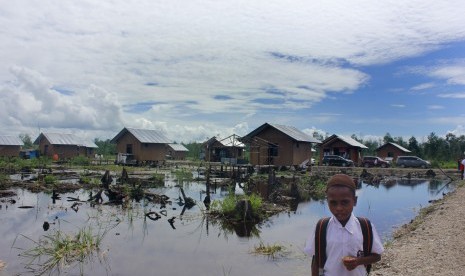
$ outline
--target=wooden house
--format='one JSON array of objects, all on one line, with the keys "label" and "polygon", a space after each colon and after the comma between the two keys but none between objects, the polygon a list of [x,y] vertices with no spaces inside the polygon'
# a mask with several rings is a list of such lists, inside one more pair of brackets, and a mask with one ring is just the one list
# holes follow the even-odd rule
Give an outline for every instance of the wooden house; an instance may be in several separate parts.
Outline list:
[{"label": "wooden house", "polygon": [[170,143],[172,144],[168,144],[167,151],[167,158],[173,160],[185,160],[187,154],[189,150],[183,145],[182,144],[178,144]]},{"label": "wooden house", "polygon": [[214,136],[202,144],[201,155],[201,159],[210,162],[219,162],[232,164],[236,164],[241,162],[244,157],[244,153],[245,145],[240,141],[240,137],[234,134],[223,139],[218,138]]},{"label": "wooden house", "polygon": [[156,130],[142,129],[128,128],[124,127],[111,141],[112,143],[116,143],[118,153],[130,155],[132,159],[138,162],[145,162],[162,161],[166,160],[168,145],[172,143],[161,131]]},{"label": "wooden house", "polygon": [[361,153],[363,149],[367,149],[367,147],[359,142],[352,138],[334,134],[327,138],[321,143],[320,148],[320,155],[319,159],[320,163],[324,155],[337,155],[352,160],[356,164],[360,165],[361,161]]},{"label": "wooden house", "polygon": [[265,123],[248,134],[241,139],[245,143],[249,145],[250,163],[254,165],[292,166],[296,166],[300,165],[306,161],[311,159],[312,155],[312,146],[321,142],[310,135],[308,135],[294,127],[289,126]]},{"label": "wooden house", "polygon": [[41,133],[33,143],[39,146],[40,155],[45,156],[51,157],[55,159],[68,159],[79,156],[93,157],[97,146],[94,142],[85,140],[80,138],[73,134],[45,133]]},{"label": "wooden house", "polygon": [[400,156],[410,155],[411,151],[397,144],[392,142],[388,142],[381,146],[376,149],[377,156],[383,159],[391,161],[393,160],[397,160],[397,157]]},{"label": "wooden house", "polygon": [[19,157],[20,152],[23,145],[24,145],[22,141],[19,137],[9,136],[0,136],[0,157]]}]

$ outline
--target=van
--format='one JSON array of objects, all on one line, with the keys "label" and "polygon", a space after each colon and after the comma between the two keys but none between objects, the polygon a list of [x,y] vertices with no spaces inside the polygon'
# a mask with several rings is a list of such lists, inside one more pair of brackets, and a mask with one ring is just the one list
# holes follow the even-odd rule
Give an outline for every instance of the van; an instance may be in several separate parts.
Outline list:
[{"label": "van", "polygon": [[425,168],[430,168],[431,166],[430,162],[422,159],[416,156],[400,156],[397,158],[396,165],[398,167],[404,168],[408,167]]}]

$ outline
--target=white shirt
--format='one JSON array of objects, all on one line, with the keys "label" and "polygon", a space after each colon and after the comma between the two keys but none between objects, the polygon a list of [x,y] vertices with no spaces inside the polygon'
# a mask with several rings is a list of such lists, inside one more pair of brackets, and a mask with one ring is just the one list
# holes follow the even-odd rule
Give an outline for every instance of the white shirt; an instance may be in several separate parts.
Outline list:
[{"label": "white shirt", "polygon": [[[342,258],[345,256],[357,256],[358,251],[363,251],[363,235],[361,230],[360,223],[353,213],[344,228],[341,224],[333,215],[330,219],[328,225],[326,238],[327,240],[326,252],[327,258],[324,268],[324,276],[366,276],[366,268],[362,264],[352,271],[348,271],[342,263]],[[373,240],[372,253],[381,254],[384,250],[382,243],[375,228],[372,223],[373,233]],[[314,227],[304,249],[305,253],[310,256],[313,256],[315,252],[314,247],[314,239],[315,229]]]}]

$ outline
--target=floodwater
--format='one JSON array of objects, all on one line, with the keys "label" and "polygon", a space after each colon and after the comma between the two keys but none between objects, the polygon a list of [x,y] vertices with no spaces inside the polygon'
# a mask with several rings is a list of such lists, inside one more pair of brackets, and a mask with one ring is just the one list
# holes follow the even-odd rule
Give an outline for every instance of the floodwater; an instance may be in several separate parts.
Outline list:
[{"label": "floodwater", "polygon": [[[16,204],[2,202],[0,212],[0,260],[6,262],[7,266],[0,275],[32,275],[24,266],[29,260],[17,256],[23,251],[18,248],[28,249],[34,246],[30,239],[37,241],[42,235],[49,235],[58,229],[73,234],[84,226],[91,227],[95,232],[107,230],[99,252],[95,253],[83,267],[76,265],[65,270],[60,274],[73,275],[121,275],[269,275],[309,275],[310,271],[309,260],[302,252],[306,239],[319,217],[330,215],[325,201],[312,201],[300,203],[295,211],[282,213],[274,216],[255,229],[249,237],[243,236],[243,229],[224,229],[219,225],[207,220],[202,214],[205,185],[195,182],[182,184],[186,194],[200,203],[187,211],[177,204],[177,199],[181,196],[179,188],[171,177],[167,177],[165,186],[161,188],[151,189],[154,193],[165,194],[174,202],[166,207],[166,215],[155,221],[146,218],[144,214],[149,211],[160,212],[160,205],[147,202],[134,203],[129,209],[119,206],[99,205],[92,207],[86,202],[79,205],[77,210],[70,209],[74,202],[67,201],[67,197],[78,197],[83,200],[88,199],[88,191],[83,191],[66,194],[61,194],[61,199],[53,202],[50,194],[34,193],[17,189]],[[442,181],[422,180],[397,180],[393,185],[375,187],[362,183],[362,187],[357,191],[358,203],[354,211],[356,215],[370,217],[384,241],[388,240],[394,228],[409,221],[417,214],[419,209],[428,205],[428,201],[440,198],[454,188]],[[261,243],[268,245],[278,244],[286,247],[286,254],[275,259],[250,253]],[[211,196],[214,201],[223,198],[228,192],[219,190]],[[50,229],[44,232],[43,225],[44,221],[50,222]],[[174,223],[170,224],[167,220],[175,216]],[[17,208],[20,206],[34,206],[29,209]]]}]

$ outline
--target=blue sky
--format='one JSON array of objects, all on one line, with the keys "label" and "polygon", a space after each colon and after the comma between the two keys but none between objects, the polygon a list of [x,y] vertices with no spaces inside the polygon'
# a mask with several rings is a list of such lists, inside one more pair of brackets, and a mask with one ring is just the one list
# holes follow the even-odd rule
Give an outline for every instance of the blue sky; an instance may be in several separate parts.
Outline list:
[{"label": "blue sky", "polygon": [[245,135],[265,122],[294,126],[310,134],[314,132],[358,136],[365,139],[378,139],[388,132],[395,137],[416,137],[421,141],[432,132],[442,136],[450,132],[459,135],[465,134],[465,37],[464,1],[307,1],[285,1],[141,0],[131,4],[124,0],[70,2],[54,0],[33,1],[17,0],[0,5],[1,35],[0,50],[0,125],[3,135],[29,134],[34,138],[41,132],[73,133],[88,138],[112,139],[123,126],[161,130],[177,142],[203,141],[212,136]]}]

